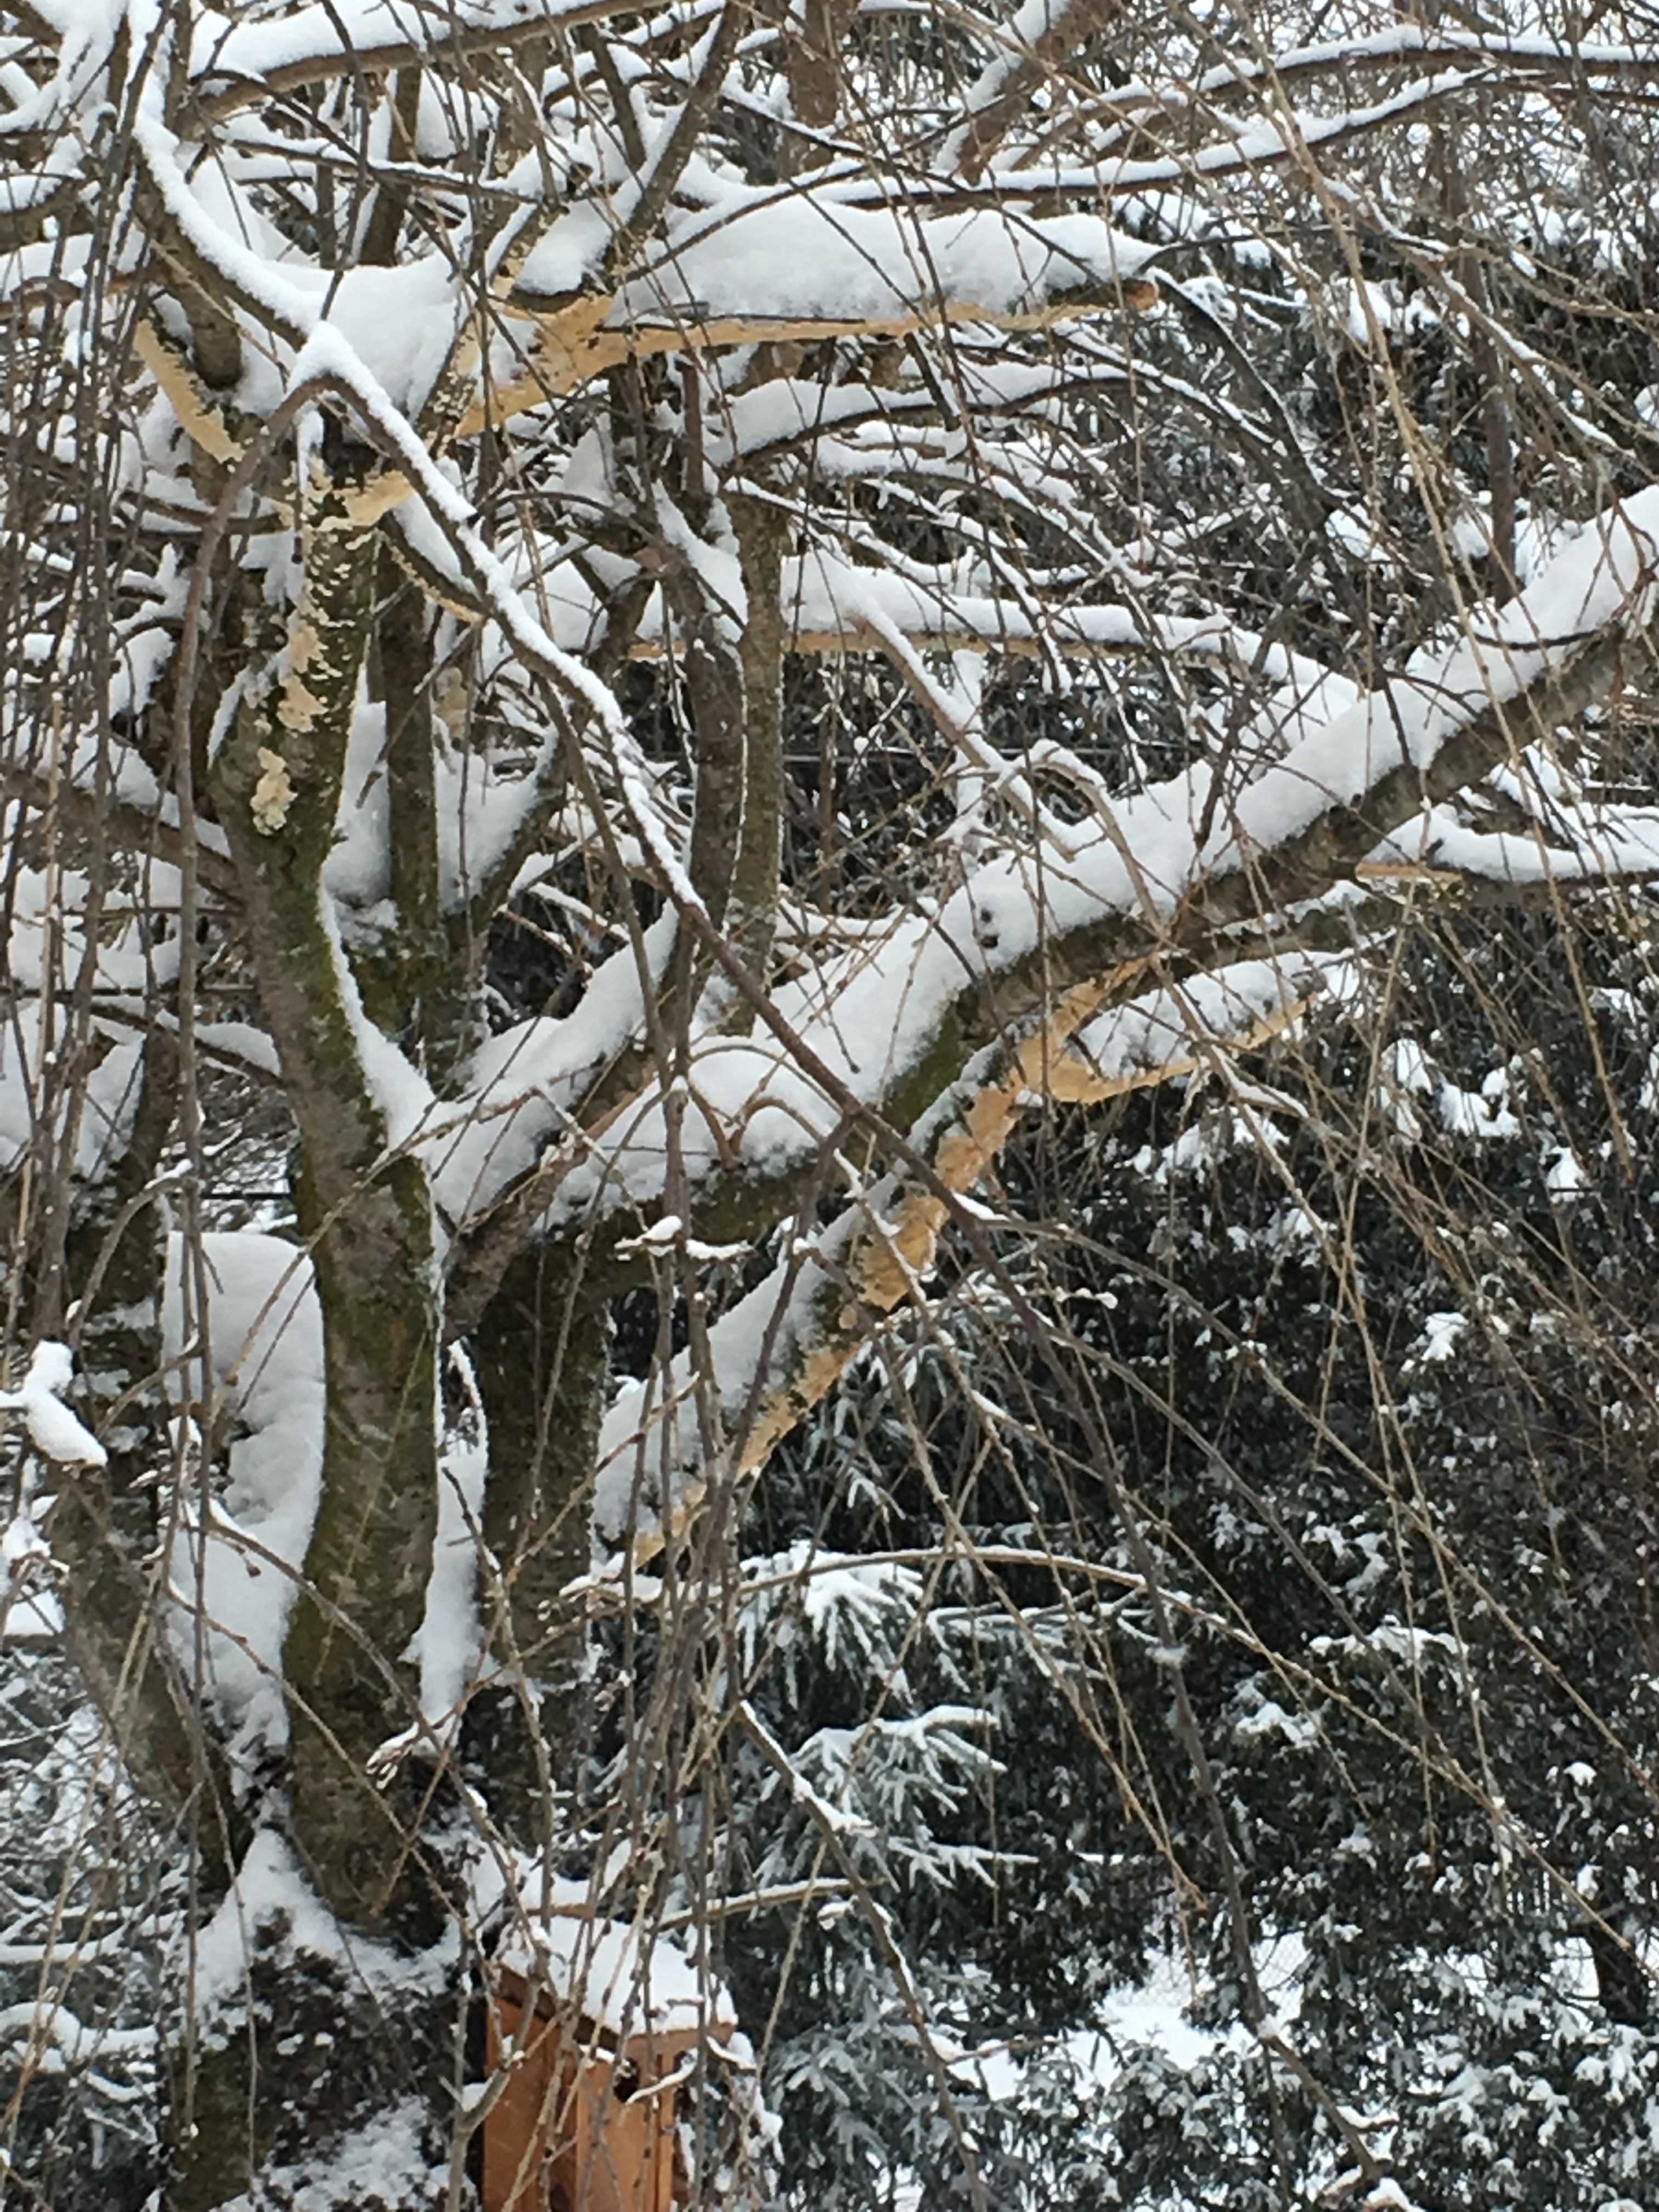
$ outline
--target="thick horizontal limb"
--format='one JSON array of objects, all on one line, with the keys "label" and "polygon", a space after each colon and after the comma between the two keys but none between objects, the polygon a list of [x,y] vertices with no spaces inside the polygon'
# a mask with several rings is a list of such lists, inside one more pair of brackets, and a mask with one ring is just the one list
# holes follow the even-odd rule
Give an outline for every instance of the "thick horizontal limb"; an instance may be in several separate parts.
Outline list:
[{"label": "thick horizontal limb", "polygon": [[[1185,891],[1160,919],[1121,908],[1050,934],[994,979],[966,988],[940,1009],[931,1034],[875,1102],[860,1097],[777,1013],[751,977],[732,975],[796,1068],[822,1087],[831,1108],[871,1131],[898,1170],[873,1225],[853,1233],[837,1255],[838,1273],[790,1329],[781,1377],[742,1376],[722,1411],[747,1431],[740,1464],[753,1467],[838,1376],[876,1319],[914,1288],[947,1220],[973,1231],[972,1215],[952,1205],[996,1157],[1027,1094],[1087,1100],[1168,1077],[1181,1058],[1171,1054],[1150,1070],[1103,1068],[1075,1048],[1085,1026],[1146,991],[1175,956],[1200,967],[1226,958],[1231,933],[1347,881],[1383,840],[1428,805],[1440,804],[1491,770],[1519,745],[1577,716],[1609,690],[1625,668],[1650,659],[1648,589],[1655,551],[1650,540],[1619,520],[1600,547],[1625,597],[1597,602],[1594,581],[1581,606],[1540,597],[1565,634],[1540,652],[1528,680],[1504,652],[1482,672],[1491,690],[1483,705],[1470,699],[1426,760],[1413,759],[1402,732],[1397,757],[1380,759],[1355,795],[1331,793],[1275,845],[1250,847],[1235,823],[1235,848],[1227,864],[1195,871]],[[640,1534],[648,1549],[682,1519],[702,1474],[672,1454],[658,1528]],[[776,1221],[794,1204],[803,1166],[777,1176]],[[993,1071],[956,1090],[987,1045],[999,1054]],[[900,1133],[923,1124],[930,1128],[924,1147]],[[1255,1031],[1243,1025],[1226,1048],[1241,1049]],[[1370,703],[1407,712],[1410,696]],[[624,1503],[634,1489],[630,1470],[621,1480]],[[627,1431],[611,1451],[627,1457]]]},{"label": "thick horizontal limb", "polygon": [[464,418],[456,434],[464,438],[573,392],[586,382],[630,359],[772,343],[807,344],[849,338],[899,339],[925,330],[957,326],[992,326],[1011,332],[1036,332],[1079,315],[1127,310],[1143,313],[1158,303],[1158,287],[1145,277],[1126,277],[1109,283],[1080,284],[1034,307],[1010,310],[969,300],[920,300],[889,313],[860,317],[789,316],[753,312],[693,315],[678,320],[611,323],[619,304],[616,295],[584,295],[539,312],[526,300],[512,303],[508,312],[536,323],[536,334],[526,367],[519,375],[482,397]]},{"label": "thick horizontal limb", "polygon": [[[984,1232],[959,1203],[993,1168],[1034,1099],[1089,1106],[1197,1073],[1220,1055],[1253,1051],[1297,1021],[1318,984],[1316,967],[1304,959],[1279,971],[1255,962],[1232,988],[1226,975],[1196,979],[1189,992],[1158,990],[1091,1030],[1091,1018],[1130,981],[1117,975],[1072,994],[1048,1024],[1000,1054],[994,1069],[961,1092],[927,1145],[923,1177],[905,1169],[850,1206],[805,1261],[794,1252],[710,1336],[716,1361],[726,1337],[740,1347],[733,1374],[714,1377],[722,1420],[735,1435],[730,1466],[736,1475],[752,1474],[838,1381],[882,1320],[919,1289],[933,1267],[938,1243],[953,1220],[973,1234]],[[647,1562],[682,1529],[705,1493],[708,1478],[692,1421],[684,1415],[696,1386],[683,1354],[664,1389],[621,1402],[604,1436],[596,1517],[602,1537],[622,1534],[637,1491],[662,1484],[664,1445],[678,1482],[662,1509],[638,1520],[632,1541],[636,1562]],[[766,1346],[764,1373],[757,1371],[750,1346]]]},{"label": "thick horizontal limb", "polygon": [[192,871],[198,881],[220,896],[234,900],[240,888],[237,871],[230,858],[141,808],[52,776],[45,763],[0,763],[0,794],[40,815],[52,813],[77,836],[99,840],[136,856],[161,860],[183,871]]}]

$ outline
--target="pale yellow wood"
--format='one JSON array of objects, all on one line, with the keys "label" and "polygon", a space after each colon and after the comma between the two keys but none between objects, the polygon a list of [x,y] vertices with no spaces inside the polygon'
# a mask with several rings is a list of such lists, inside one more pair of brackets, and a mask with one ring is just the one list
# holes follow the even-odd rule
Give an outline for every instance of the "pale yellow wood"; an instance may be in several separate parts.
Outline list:
[{"label": "pale yellow wood", "polygon": [[[1235,1054],[1255,1049],[1301,1018],[1306,1004],[1296,999],[1224,1036],[1194,1037],[1190,1048],[1152,1065],[1109,1076],[1074,1046],[1079,1032],[1097,1012],[1117,1003],[1154,965],[1150,959],[1119,968],[1066,994],[1045,1024],[1013,1050],[1001,1077],[975,1092],[935,1148],[933,1165],[946,1193],[965,1195],[993,1166],[1034,1096],[1064,1103],[1092,1104],[1197,1073],[1222,1051]],[[743,1439],[736,1467],[741,1474],[758,1472],[778,1444],[839,1380],[879,1320],[912,1295],[932,1267],[939,1238],[951,1218],[948,1200],[929,1188],[909,1190],[891,1217],[864,1235],[848,1262],[852,1294],[826,1338],[789,1378],[762,1400]],[[677,1503],[664,1528],[641,1532],[634,1540],[635,1559],[643,1565],[681,1535],[706,1495],[706,1485],[694,1481]]]},{"label": "pale yellow wood", "polygon": [[617,2049],[585,2021],[573,2021],[544,1995],[526,2035],[521,2033],[527,1986],[518,1974],[501,1971],[490,1994],[486,2039],[487,2065],[492,2075],[517,2042],[519,2053],[483,2124],[483,2212],[672,2212],[676,2203],[676,2082],[682,2063],[698,2044],[696,2029],[635,2035]]},{"label": "pale yellow wood", "polygon": [[508,302],[507,313],[535,324],[537,331],[526,366],[511,381],[482,395],[460,423],[458,436],[469,436],[514,414],[569,394],[591,379],[632,358],[769,343],[805,344],[848,338],[901,338],[924,329],[964,325],[993,326],[1011,332],[1032,332],[1083,314],[1119,308],[1144,313],[1158,301],[1157,287],[1143,278],[1130,278],[1115,286],[1109,295],[1070,295],[1028,310],[994,309],[975,301],[925,301],[894,316],[859,319],[780,317],[752,313],[611,325],[616,297],[585,295],[543,313]]}]

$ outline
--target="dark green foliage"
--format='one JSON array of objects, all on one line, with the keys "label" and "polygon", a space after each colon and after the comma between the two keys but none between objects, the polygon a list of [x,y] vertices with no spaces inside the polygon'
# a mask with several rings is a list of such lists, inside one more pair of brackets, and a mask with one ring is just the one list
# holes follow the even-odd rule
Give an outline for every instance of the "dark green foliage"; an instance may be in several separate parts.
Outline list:
[{"label": "dark green foliage", "polygon": [[[0,2111],[6,2114],[0,2202],[47,2205],[55,2212],[139,2212],[154,2186],[157,2127],[157,2021],[161,2008],[153,1932],[179,1905],[174,1856],[153,1835],[137,1795],[119,1778],[103,1731],[59,1656],[29,1642],[0,1646],[0,1794],[6,1818],[0,1852]],[[39,2006],[51,2032],[30,2036],[27,2016]]]},{"label": "dark green foliage", "polygon": [[[1421,2212],[1593,2212],[1659,2190],[1647,2112],[1659,2075],[1648,1996],[1653,1904],[1653,1414],[1644,1350],[1654,1328],[1656,1179],[1645,1073],[1659,1036],[1643,908],[1582,915],[1571,940],[1530,915],[1414,926],[1403,946],[1409,989],[1372,984],[1240,1079],[1128,1100],[1103,1127],[1062,1119],[1034,1132],[1006,1166],[1010,1212],[1063,1228],[1002,1237],[1003,1284],[965,1275],[927,1323],[908,1323],[760,1504],[754,1548],[959,1553],[962,1566],[889,1593],[888,1643],[865,1649],[825,1603],[758,1674],[756,1698],[795,1746],[951,1696],[981,1713],[988,1764],[954,1797],[878,1826],[866,1869],[943,2045],[1000,2047],[988,2105],[969,2063],[954,2073],[998,2204],[1303,2205],[1353,2165],[1334,2121],[1339,2106]],[[793,2203],[878,2204],[907,2172],[930,2203],[955,2202],[962,2165],[866,1913],[794,1927],[775,2061]],[[1200,1726],[1266,1999],[1323,2098],[1261,2052],[1238,1976],[1221,1846],[1171,1715],[1170,1675],[1092,1454],[1104,1443],[1182,1625],[1178,1667]],[[811,1821],[784,1824],[760,1771],[736,1778],[756,1873],[823,1859]],[[1199,2063],[1178,2021],[1176,2058],[1136,2041],[1134,1988],[1145,1977],[1212,2039]],[[780,1935],[763,1922],[732,1946],[737,1986],[770,2005]],[[870,1758],[836,1803],[868,1808],[880,1761]],[[1537,1047],[1519,1057],[1512,1030],[1522,989]],[[1028,1297],[1055,1325],[1037,1340],[1015,1317]],[[1113,2038],[1098,2089],[1091,2028]]]}]

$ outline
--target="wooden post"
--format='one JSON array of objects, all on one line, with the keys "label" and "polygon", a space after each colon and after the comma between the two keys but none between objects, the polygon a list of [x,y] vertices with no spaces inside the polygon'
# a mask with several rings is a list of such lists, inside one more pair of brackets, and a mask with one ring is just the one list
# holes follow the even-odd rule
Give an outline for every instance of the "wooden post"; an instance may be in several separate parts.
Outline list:
[{"label": "wooden post", "polygon": [[[544,1994],[538,2001],[511,2075],[483,2124],[483,2212],[671,2212],[680,2198],[675,2186],[675,2085],[681,2063],[699,2041],[696,2027],[633,2035],[619,2047],[589,2021],[573,2021]],[[486,2057],[492,2074],[520,2035],[528,1986],[522,1975],[498,1967],[489,2005]]]}]

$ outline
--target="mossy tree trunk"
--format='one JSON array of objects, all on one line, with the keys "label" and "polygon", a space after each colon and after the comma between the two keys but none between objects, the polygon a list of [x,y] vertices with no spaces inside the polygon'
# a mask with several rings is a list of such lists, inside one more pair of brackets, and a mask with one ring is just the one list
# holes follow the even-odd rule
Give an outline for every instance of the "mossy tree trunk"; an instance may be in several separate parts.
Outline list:
[{"label": "mossy tree trunk", "polygon": [[422,1167],[390,1148],[386,1113],[364,1062],[364,1018],[346,952],[325,910],[321,874],[332,844],[372,611],[377,551],[373,533],[349,521],[343,489],[315,462],[301,517],[302,585],[293,612],[269,643],[264,680],[243,703],[214,768],[214,797],[244,884],[243,918],[301,1146],[295,1206],[314,1266],[323,1324],[327,1406],[321,1501],[283,1655],[290,1714],[294,1838],[319,1893],[351,1925],[380,1933],[397,1928],[404,1861],[412,1843],[402,1811],[370,1778],[372,1754],[415,1717],[415,1681],[402,1657],[421,1621],[437,1516],[437,1294],[430,1202]]},{"label": "mossy tree trunk", "polygon": [[[441,1880],[422,1846],[432,1794],[430,1771],[408,1759],[376,1765],[375,1753],[418,1719],[417,1678],[406,1654],[422,1616],[437,1522],[441,1322],[432,1209],[425,1168],[390,1141],[386,1106],[365,1059],[367,1025],[356,978],[323,890],[374,609],[376,538],[349,514],[350,484],[314,461],[300,519],[304,580],[289,611],[258,607],[240,703],[211,769],[211,795],[239,872],[240,915],[298,1139],[294,1190],[298,1223],[313,1261],[322,1323],[326,1405],[320,1501],[282,1655],[289,1727],[285,1822],[297,1868],[340,1930],[333,1953],[288,1954],[282,1918],[251,1931],[250,1999],[240,2025],[191,2053],[188,2106],[178,2113],[170,2203],[182,2212],[207,2212],[270,2170],[321,2177],[332,2147],[404,2097],[434,2116],[453,2066],[453,1976],[414,1977],[392,2027],[373,1975],[353,1972],[353,1956],[416,1955],[436,1942],[448,1917]],[[431,921],[422,914],[410,957],[421,966]]]},{"label": "mossy tree trunk", "polygon": [[[70,1577],[71,1635],[143,1786],[213,1829],[191,1915],[210,1917],[256,1824],[291,1856],[288,1887],[245,1899],[227,1925],[246,1960],[189,2027],[177,2081],[171,2212],[212,2212],[246,2194],[307,2206],[344,2201],[336,2151],[396,2119],[408,2139],[349,2201],[407,2212],[444,2193],[442,2158],[459,2108],[470,1943],[445,1830],[503,1857],[562,1842],[557,1793],[580,1729],[587,1522],[612,1317],[621,1293],[653,1276],[662,1286],[660,1352],[684,1363],[659,1537],[673,1544],[699,1498],[735,1510],[732,1487],[830,1389],[877,1319],[911,1296],[1032,1100],[1112,1095],[1088,1031],[1115,1006],[1279,940],[1267,919],[1351,879],[1384,839],[1647,666],[1645,581],[1418,760],[1408,745],[1339,778],[1300,827],[1201,867],[1207,816],[1176,903],[1068,888],[1019,922],[1018,961],[990,958],[1028,859],[1036,881],[1067,886],[1070,860],[1051,872],[1042,793],[1012,751],[1006,776],[1030,799],[988,904],[956,944],[916,941],[916,1012],[878,1005],[881,940],[942,909],[933,893],[966,867],[966,839],[943,845],[931,810],[984,731],[944,728],[907,829],[878,777],[858,802],[878,897],[814,911],[798,870],[781,927],[787,781],[781,735],[786,653],[882,652],[934,703],[925,663],[942,654],[1088,647],[1062,603],[1088,565],[1028,574],[1031,538],[996,471],[956,483],[954,456],[1015,417],[979,372],[999,319],[1017,374],[1087,496],[1062,514],[1069,528],[1107,496],[1117,434],[1060,430],[1064,384],[1037,385],[1030,335],[1156,297],[1081,214],[1089,254],[1045,241],[1048,186],[1018,212],[1018,283],[963,249],[931,264],[1019,173],[992,163],[1085,42],[1110,30],[1113,0],[1062,0],[1019,51],[1000,49],[950,155],[960,208],[912,205],[917,57],[899,106],[868,108],[880,87],[873,47],[860,53],[858,112],[848,103],[853,0],[718,9],[705,40],[667,45],[623,7],[578,8],[588,35],[557,40],[511,9],[382,27],[390,45],[353,47],[331,6],[298,10],[275,36],[298,42],[267,70],[188,53],[191,10],[166,10],[143,70],[111,69],[100,94],[88,34],[56,79],[26,9],[12,97],[149,100],[108,189],[21,217],[135,225],[108,240],[113,319],[77,293],[64,352],[114,362],[124,440],[130,400],[149,410],[110,482],[132,466],[137,641],[174,623],[187,578],[191,613],[156,703],[121,693],[154,781],[76,785],[73,747],[120,759],[106,669],[71,731],[54,692],[39,726],[51,738],[8,785],[57,835],[67,804],[117,809],[131,848],[211,885],[226,968],[275,1051],[295,1225],[314,1267],[326,1396],[320,1494],[282,1653],[289,1735],[273,1772],[232,1776],[156,1633],[159,1527],[143,1483],[170,1463],[164,1388],[147,1392],[108,1474],[64,1481],[52,1537]],[[408,1106],[423,1077],[445,1114],[480,1127],[500,1094],[471,1096],[463,1069],[483,1027],[484,948],[532,867],[577,917],[563,943],[572,970],[601,943],[653,968],[526,1080],[535,1130],[506,1187],[436,1209]],[[166,1031],[158,1020],[125,1180],[77,1220],[66,1165],[53,1192],[34,1319],[68,1329],[76,1298],[84,1366],[159,1377],[156,1237],[143,1189],[172,1142]],[[445,1767],[421,1721],[412,1640],[422,1623],[441,1508],[447,1347],[470,1358],[489,1431],[481,1507],[483,1654],[465,1726]],[[870,246],[870,286],[775,313],[769,276],[750,290],[736,247],[701,256],[708,301],[651,288],[696,249],[680,218],[708,190],[701,146],[752,173],[743,220],[776,210],[778,179]],[[718,1248],[759,1244],[793,1217],[809,1291],[749,1372],[709,1357],[708,1326],[737,1278]],[[325,883],[365,695],[385,708],[385,884],[371,913]],[[45,416],[8,450],[46,496],[19,501],[6,559],[62,512],[94,518],[116,547],[118,505]],[[1494,556],[1507,592],[1516,525],[1512,431],[1492,340],[1469,347],[1486,407]],[[670,658],[690,742],[649,744],[611,712],[634,657]],[[570,1170],[660,1116],[659,1174],[641,1147],[592,1212],[545,1232]],[[665,1607],[662,1643],[678,1684],[708,1650],[709,1607]],[[655,1790],[675,1726],[639,1728],[618,1826]],[[173,1006],[155,1006],[191,1036],[199,915],[183,902]],[[823,1056],[853,946],[869,943],[859,1025]],[[593,169],[588,118],[611,111],[634,185]],[[781,975],[827,995],[792,1032],[768,988]],[[454,728],[435,710],[441,635],[465,668]],[[848,196],[839,121],[869,150],[869,194]],[[866,572],[909,588],[842,612],[836,595]],[[60,275],[30,276],[16,327],[51,306]],[[576,216],[548,259],[570,289],[537,290],[539,242]],[[799,1079],[803,1132],[761,1141]],[[1102,356],[1079,354],[1085,415],[1099,403]],[[46,629],[21,629],[12,658],[27,675]],[[444,275],[438,310],[393,278]],[[719,1157],[687,1160],[694,1111]],[[780,45],[784,98],[757,97]],[[270,10],[240,10],[268,58]],[[404,328],[433,356],[394,359]]]}]

